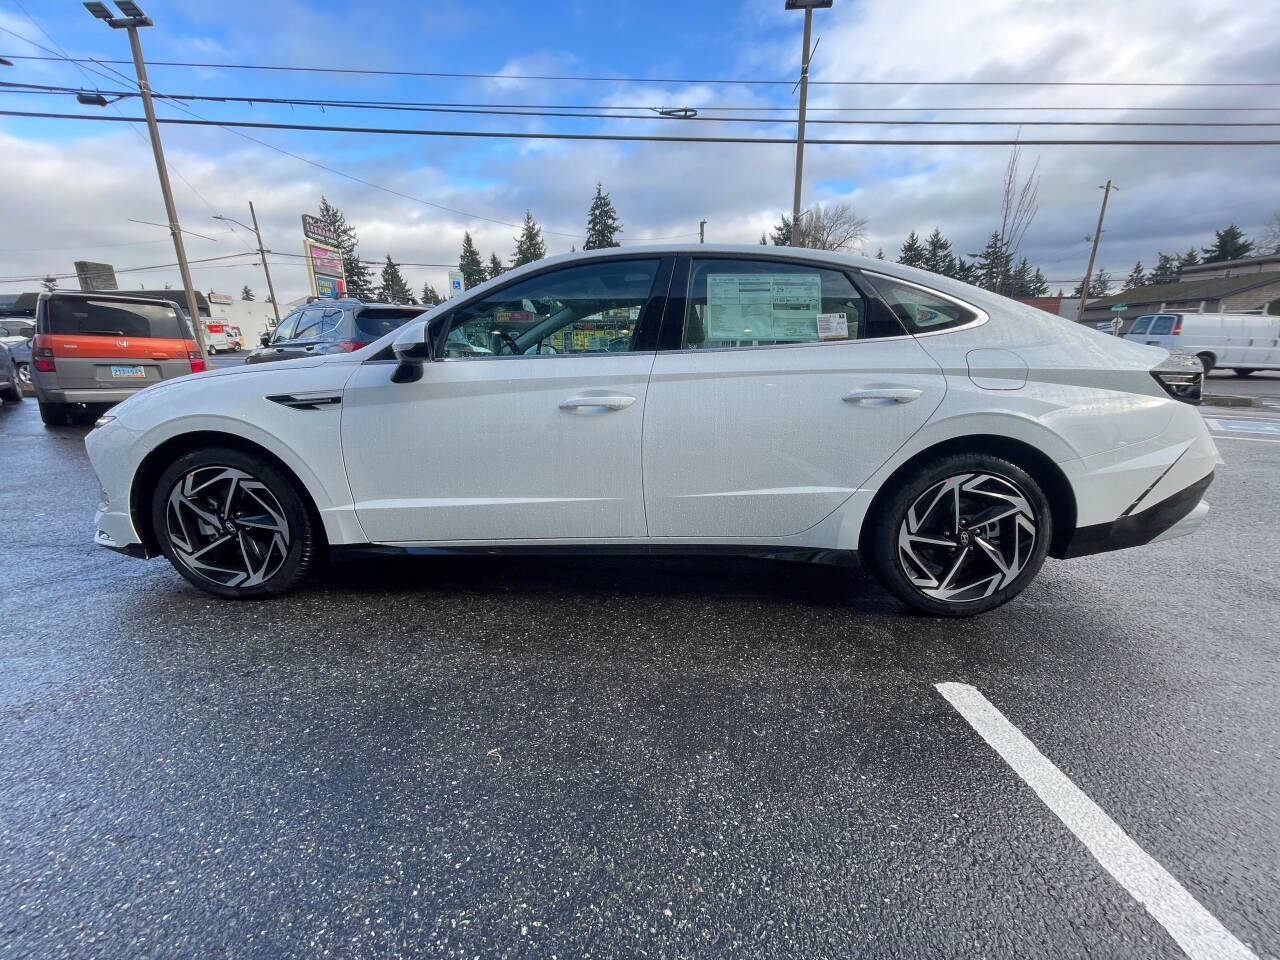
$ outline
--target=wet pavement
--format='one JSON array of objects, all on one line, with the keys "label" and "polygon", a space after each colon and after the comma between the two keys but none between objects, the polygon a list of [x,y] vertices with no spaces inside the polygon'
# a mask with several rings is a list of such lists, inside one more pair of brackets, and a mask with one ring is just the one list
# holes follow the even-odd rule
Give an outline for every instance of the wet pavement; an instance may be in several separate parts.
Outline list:
[{"label": "wet pavement", "polygon": [[543,957],[1182,956],[1181,948],[934,689],[940,681],[971,683],[1257,957],[1280,957],[1280,608],[1275,587],[1280,449],[1263,411],[1215,411],[1223,456],[1205,528],[1191,538],[1070,562],[1051,561],[1021,599],[979,619],[951,622],[908,614],[863,572],[765,561],[443,558],[335,563],[297,593],[268,602],[235,605],[201,594],[161,561],[139,562],[91,546],[97,487],[81,445],[87,427],[44,429],[32,401],[0,408],[6,544],[0,623],[0,957],[343,956]]}]

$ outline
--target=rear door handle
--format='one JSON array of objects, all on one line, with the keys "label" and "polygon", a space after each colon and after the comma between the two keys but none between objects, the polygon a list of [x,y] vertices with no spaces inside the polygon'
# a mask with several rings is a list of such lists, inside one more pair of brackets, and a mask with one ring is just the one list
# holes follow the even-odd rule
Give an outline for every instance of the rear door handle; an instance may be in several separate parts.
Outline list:
[{"label": "rear door handle", "polygon": [[850,391],[844,394],[842,399],[848,402],[869,405],[883,405],[907,403],[919,398],[922,394],[921,389],[892,387],[893,388],[872,388]]},{"label": "rear door handle", "polygon": [[584,395],[569,398],[560,402],[559,406],[560,410],[570,410],[594,408],[603,408],[609,410],[621,410],[631,406],[637,398],[629,395],[614,395],[596,396]]}]

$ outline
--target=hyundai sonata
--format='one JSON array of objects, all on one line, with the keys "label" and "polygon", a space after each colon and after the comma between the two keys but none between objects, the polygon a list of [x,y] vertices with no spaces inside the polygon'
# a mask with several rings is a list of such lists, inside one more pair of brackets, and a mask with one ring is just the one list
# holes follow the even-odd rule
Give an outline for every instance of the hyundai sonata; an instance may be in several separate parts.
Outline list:
[{"label": "hyundai sonata", "polygon": [[704,246],[600,250],[542,260],[488,281],[354,352],[212,371],[151,386],[113,409],[85,441],[103,490],[96,521],[97,543],[139,557],[165,556],[184,578],[221,598],[261,598],[292,588],[328,551],[344,550],[736,553],[827,562],[861,556],[889,590],[910,606],[940,616],[974,614],[1002,604],[1023,590],[1047,557],[1072,558],[1190,533],[1204,520],[1217,452],[1198,412],[1201,367],[943,277],[878,260],[806,249]]}]

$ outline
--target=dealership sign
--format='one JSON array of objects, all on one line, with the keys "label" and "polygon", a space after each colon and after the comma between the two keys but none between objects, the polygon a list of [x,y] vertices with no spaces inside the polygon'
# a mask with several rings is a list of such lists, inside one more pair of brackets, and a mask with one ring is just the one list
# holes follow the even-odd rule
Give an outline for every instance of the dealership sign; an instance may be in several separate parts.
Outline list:
[{"label": "dealership sign", "polygon": [[304,237],[334,247],[340,246],[340,239],[334,229],[323,221],[311,215],[302,214],[302,222]]},{"label": "dealership sign", "polygon": [[332,299],[345,296],[345,276],[339,239],[335,231],[328,225],[314,216],[303,214],[302,219],[305,258],[308,268],[312,295],[319,298]]},{"label": "dealership sign", "polygon": [[207,298],[211,304],[230,305],[233,303],[232,295],[220,293],[210,292]]}]

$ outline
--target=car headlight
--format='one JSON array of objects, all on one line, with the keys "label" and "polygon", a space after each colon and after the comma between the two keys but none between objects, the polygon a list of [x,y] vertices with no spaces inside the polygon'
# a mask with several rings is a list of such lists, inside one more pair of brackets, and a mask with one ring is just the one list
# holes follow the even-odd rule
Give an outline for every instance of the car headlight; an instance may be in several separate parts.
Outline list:
[{"label": "car headlight", "polygon": [[105,414],[97,419],[94,424],[94,429],[102,427],[116,419],[114,415]]},{"label": "car headlight", "polygon": [[1197,405],[1201,403],[1204,372],[1203,364],[1197,356],[1183,353],[1171,353],[1168,357],[1151,369],[1150,373],[1169,395],[1178,400]]}]

